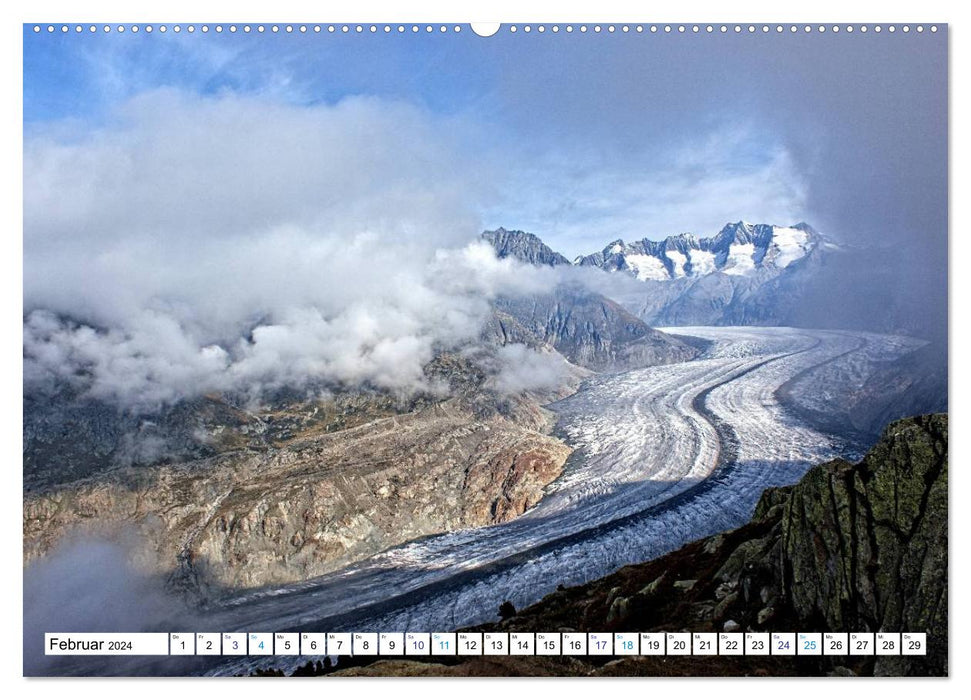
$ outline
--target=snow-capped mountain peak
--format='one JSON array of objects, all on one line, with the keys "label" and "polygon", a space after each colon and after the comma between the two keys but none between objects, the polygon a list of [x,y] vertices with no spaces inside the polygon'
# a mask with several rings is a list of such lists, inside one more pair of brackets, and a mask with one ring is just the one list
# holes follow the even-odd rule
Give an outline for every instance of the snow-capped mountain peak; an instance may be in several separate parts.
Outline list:
[{"label": "snow-capped mountain peak", "polygon": [[746,277],[761,273],[779,272],[798,262],[818,248],[831,251],[837,247],[805,223],[783,226],[740,221],[727,224],[713,237],[701,237],[685,232],[657,241],[646,238],[628,243],[621,239],[613,240],[601,250],[591,254],[578,256],[572,262],[551,249],[533,234],[501,228],[483,233],[483,237],[493,245],[500,257],[512,256],[532,264],[594,266],[609,272],[624,272],[644,281],[664,281],[685,278],[700,278],[717,272],[736,277]]},{"label": "snow-capped mountain peak", "polygon": [[804,257],[823,242],[820,236],[805,224],[784,227],[766,224],[756,224],[740,221],[728,224],[715,236],[708,238],[698,238],[689,233],[683,233],[658,241],[644,239],[630,243],[619,240],[612,242],[600,252],[577,258],[573,264],[599,267],[608,271],[624,271],[642,280],[668,280],[686,277],[698,277],[718,272],[730,275],[750,275],[761,269],[783,269]]}]

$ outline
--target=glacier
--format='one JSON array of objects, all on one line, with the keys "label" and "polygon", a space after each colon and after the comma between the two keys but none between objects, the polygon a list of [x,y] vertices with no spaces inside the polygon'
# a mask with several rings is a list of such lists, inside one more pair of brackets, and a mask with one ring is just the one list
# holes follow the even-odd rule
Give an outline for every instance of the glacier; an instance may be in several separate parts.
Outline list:
[{"label": "glacier", "polygon": [[[560,585],[575,585],[603,576],[622,566],[655,558],[692,541],[745,523],[764,488],[795,482],[814,464],[839,456],[856,456],[845,437],[819,430],[783,405],[781,387],[799,386],[799,392],[826,395],[825,381],[846,376],[819,370],[830,365],[866,366],[853,358],[894,358],[913,350],[913,341],[870,333],[773,327],[671,327],[663,331],[703,340],[708,347],[699,360],[590,377],[574,395],[548,406],[558,414],[558,433],[575,448],[561,476],[548,486],[543,500],[519,518],[504,524],[428,537],[384,552],[341,571],[296,584],[231,595],[198,612],[199,631],[446,631],[495,619],[499,605],[507,599],[518,608],[537,601]],[[305,657],[224,657],[209,661],[195,660],[191,671],[217,675],[245,674],[266,665],[287,671],[307,662]],[[150,671],[127,667],[125,673],[159,672],[157,662]]]}]

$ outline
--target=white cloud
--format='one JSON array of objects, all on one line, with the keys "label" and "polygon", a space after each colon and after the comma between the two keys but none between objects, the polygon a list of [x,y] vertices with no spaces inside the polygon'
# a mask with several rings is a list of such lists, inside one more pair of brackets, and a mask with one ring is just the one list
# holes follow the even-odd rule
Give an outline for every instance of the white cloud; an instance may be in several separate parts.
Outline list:
[{"label": "white cloud", "polygon": [[432,117],[410,106],[372,99],[349,99],[332,106],[297,107],[233,96],[202,98],[161,90],[128,102],[111,125],[91,133],[32,135],[25,144],[24,335],[26,383],[73,380],[95,396],[127,403],[154,404],[205,391],[276,386],[311,378],[408,392],[424,385],[421,369],[439,347],[473,342],[489,310],[489,301],[500,292],[537,290],[553,280],[526,274],[516,262],[496,260],[490,248],[475,241],[482,227],[473,212],[483,187],[475,165]]},{"label": "white cloud", "polygon": [[[24,565],[23,573],[23,639],[25,674],[34,675],[64,673],[64,666],[59,658],[35,653],[44,642],[44,634],[54,630],[65,632],[86,632],[150,631],[181,625],[191,625],[197,615],[180,596],[166,589],[164,578],[143,573],[135,564],[139,558],[139,546],[133,537],[125,536],[111,540],[69,535],[50,552]],[[124,659],[113,657],[110,673],[137,672],[135,667],[126,667]]]},{"label": "white cloud", "polygon": [[534,350],[522,344],[511,344],[499,348],[495,355],[498,370],[490,380],[490,386],[500,394],[516,394],[526,391],[542,391],[554,389],[563,385],[570,375],[570,367],[561,355],[552,351]]}]

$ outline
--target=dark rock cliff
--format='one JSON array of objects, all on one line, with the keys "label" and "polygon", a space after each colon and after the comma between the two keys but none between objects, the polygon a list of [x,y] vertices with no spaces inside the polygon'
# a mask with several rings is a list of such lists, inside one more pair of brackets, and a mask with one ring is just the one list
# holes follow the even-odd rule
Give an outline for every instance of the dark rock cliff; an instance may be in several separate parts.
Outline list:
[{"label": "dark rock cliff", "polygon": [[819,620],[831,630],[927,631],[929,639],[929,657],[878,657],[875,672],[896,674],[925,669],[946,673],[948,567],[947,562],[947,414],[935,414],[891,423],[875,446],[858,465],[837,460],[811,470],[797,486],[792,488],[782,513],[779,559],[774,567],[774,575],[786,600],[799,620]]}]

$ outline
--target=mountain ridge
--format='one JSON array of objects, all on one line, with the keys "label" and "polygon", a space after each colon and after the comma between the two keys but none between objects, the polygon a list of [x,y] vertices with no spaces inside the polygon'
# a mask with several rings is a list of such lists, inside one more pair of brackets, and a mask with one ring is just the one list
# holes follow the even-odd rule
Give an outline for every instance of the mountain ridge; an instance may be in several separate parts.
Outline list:
[{"label": "mountain ridge", "polygon": [[602,250],[586,255],[577,256],[572,262],[546,244],[536,234],[502,228],[483,232],[482,237],[492,244],[500,258],[513,257],[524,262],[551,266],[566,265],[582,267],[597,267],[606,271],[624,271],[640,280],[668,281],[686,277],[695,278],[718,272],[734,275],[746,275],[763,268],[784,269],[822,246],[833,248],[837,247],[805,222],[784,226],[738,222],[726,224],[715,236],[701,237],[687,232],[669,236],[660,240],[644,238],[628,243],[621,239],[612,240]]},{"label": "mountain ridge", "polygon": [[512,257],[527,263],[553,266],[565,264],[569,265],[570,261],[564,256],[553,250],[534,234],[519,230],[506,230],[503,226],[497,229],[483,232],[482,237],[493,245],[499,258]]},{"label": "mountain ridge", "polygon": [[[825,237],[804,221],[787,227],[741,221],[727,224],[715,236],[701,237],[685,232],[656,241],[645,238],[628,244],[619,238],[591,255],[580,256],[566,266],[538,236],[502,229],[502,254],[526,262],[541,258],[547,266],[570,269],[593,268],[619,277],[596,281],[595,287],[651,326],[712,325],[802,325],[815,306],[807,301],[826,297],[837,265],[853,262],[850,251]],[[879,327],[875,321],[867,328],[882,332],[895,329]],[[485,232],[484,241],[498,240],[492,232]]]}]

